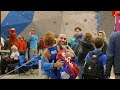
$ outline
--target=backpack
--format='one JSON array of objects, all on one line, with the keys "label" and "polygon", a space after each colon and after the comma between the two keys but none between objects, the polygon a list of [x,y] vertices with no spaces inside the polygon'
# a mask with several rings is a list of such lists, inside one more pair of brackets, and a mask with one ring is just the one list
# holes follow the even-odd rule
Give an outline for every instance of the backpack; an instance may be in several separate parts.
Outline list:
[{"label": "backpack", "polygon": [[70,57],[66,57],[66,53],[65,55],[66,51],[67,50],[62,49],[64,50],[61,50],[57,53],[56,58],[56,60],[60,60],[64,61],[64,66],[59,68],[58,70],[60,73],[61,79],[74,79],[78,76],[79,72],[79,70],[78,66],[74,63]]},{"label": "backpack", "polygon": [[84,71],[83,75],[84,79],[97,79],[95,78],[101,79],[102,75],[102,65],[99,61],[99,57],[104,54],[102,53],[104,52],[100,52],[96,54],[93,54],[95,53],[91,51],[90,53],[89,53],[91,58],[87,61],[84,67]]},{"label": "backpack", "polygon": [[84,58],[85,58],[85,57],[88,53],[88,52],[92,50],[91,48],[87,46],[82,46],[84,45],[82,44],[87,42],[83,41],[81,42],[75,47],[74,52],[76,56],[78,56],[79,61],[80,60]]}]

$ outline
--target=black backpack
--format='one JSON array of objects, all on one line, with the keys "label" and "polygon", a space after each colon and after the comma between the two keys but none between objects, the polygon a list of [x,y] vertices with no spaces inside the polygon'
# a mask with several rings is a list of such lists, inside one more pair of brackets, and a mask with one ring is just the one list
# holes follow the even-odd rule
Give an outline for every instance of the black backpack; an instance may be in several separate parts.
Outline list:
[{"label": "black backpack", "polygon": [[102,65],[99,61],[99,57],[105,53],[101,52],[94,54],[95,53],[91,51],[90,53],[89,53],[91,58],[87,61],[84,67],[84,71],[83,76],[84,79],[97,79],[95,78],[99,79],[102,79]]},{"label": "black backpack", "polygon": [[84,41],[82,41],[75,47],[74,51],[76,56],[78,56],[78,59],[81,60],[84,58],[85,58],[85,57],[88,53],[88,52],[93,50],[93,48],[94,47],[83,44],[87,42]]}]

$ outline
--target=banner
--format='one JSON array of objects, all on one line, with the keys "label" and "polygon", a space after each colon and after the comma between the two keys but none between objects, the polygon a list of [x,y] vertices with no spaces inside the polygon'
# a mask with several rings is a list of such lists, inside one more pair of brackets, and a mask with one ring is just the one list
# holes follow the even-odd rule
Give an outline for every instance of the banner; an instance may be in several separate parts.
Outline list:
[{"label": "banner", "polygon": [[118,15],[116,15],[115,18],[115,23],[116,21],[115,28],[115,32],[120,31],[120,16]]}]

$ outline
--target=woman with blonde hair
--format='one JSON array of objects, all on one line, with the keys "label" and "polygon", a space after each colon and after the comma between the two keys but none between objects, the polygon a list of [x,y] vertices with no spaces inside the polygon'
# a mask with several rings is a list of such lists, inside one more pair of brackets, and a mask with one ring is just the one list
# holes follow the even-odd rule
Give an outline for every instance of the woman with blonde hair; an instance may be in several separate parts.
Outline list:
[{"label": "woman with blonde hair", "polygon": [[103,51],[106,55],[107,45],[107,40],[106,35],[104,31],[99,31],[98,33],[98,37],[99,37],[104,40],[104,47],[102,49],[102,53]]},{"label": "woman with blonde hair", "polygon": [[19,54],[18,49],[14,44],[11,48],[11,53],[10,57],[12,61],[13,59],[13,62],[17,63],[18,61]]},{"label": "woman with blonde hair", "polygon": [[98,37],[102,38],[105,42],[106,40],[106,35],[104,31],[99,31],[98,33]]}]

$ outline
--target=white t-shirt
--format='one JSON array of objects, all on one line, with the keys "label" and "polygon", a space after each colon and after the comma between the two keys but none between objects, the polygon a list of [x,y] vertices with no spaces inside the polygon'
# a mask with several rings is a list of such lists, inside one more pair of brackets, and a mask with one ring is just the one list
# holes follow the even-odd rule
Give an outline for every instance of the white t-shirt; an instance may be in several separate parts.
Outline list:
[{"label": "white t-shirt", "polygon": [[15,59],[16,60],[17,60],[19,56],[19,52],[17,50],[16,52],[12,52],[10,56],[10,57]]}]

